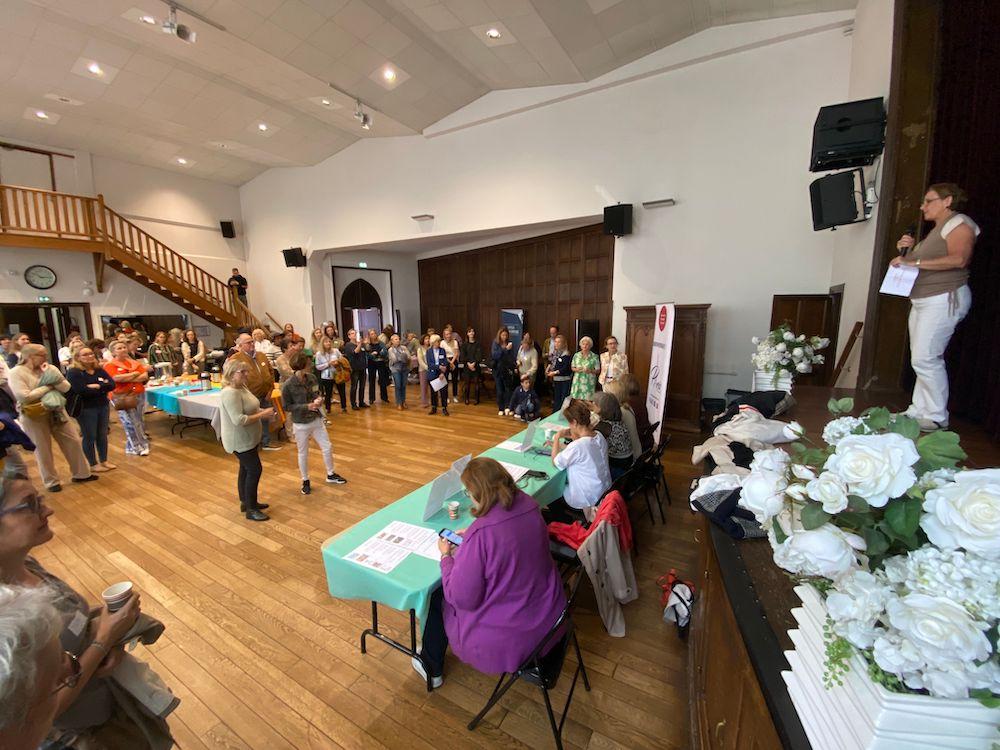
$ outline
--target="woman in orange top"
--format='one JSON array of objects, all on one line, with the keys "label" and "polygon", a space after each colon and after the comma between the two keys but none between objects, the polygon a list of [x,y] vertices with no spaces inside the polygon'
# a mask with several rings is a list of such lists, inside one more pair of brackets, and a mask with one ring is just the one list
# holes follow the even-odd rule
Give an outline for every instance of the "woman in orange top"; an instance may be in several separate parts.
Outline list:
[{"label": "woman in orange top", "polygon": [[149,379],[145,365],[130,358],[126,343],[116,341],[112,346],[112,360],[103,367],[116,383],[115,389],[110,395],[126,437],[126,455],[148,456],[150,449],[142,427],[139,409],[141,402],[140,396],[145,390],[144,383]]}]

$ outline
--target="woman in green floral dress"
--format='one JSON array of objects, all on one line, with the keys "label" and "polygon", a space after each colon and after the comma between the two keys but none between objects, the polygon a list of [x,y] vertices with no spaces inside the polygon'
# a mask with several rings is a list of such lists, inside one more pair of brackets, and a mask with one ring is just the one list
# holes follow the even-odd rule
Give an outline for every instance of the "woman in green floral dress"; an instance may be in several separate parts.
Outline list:
[{"label": "woman in green floral dress", "polygon": [[593,341],[589,336],[585,336],[579,342],[580,350],[572,357],[571,368],[574,373],[571,388],[570,397],[578,399],[591,400],[596,389],[597,377],[600,371],[600,358],[593,350]]}]

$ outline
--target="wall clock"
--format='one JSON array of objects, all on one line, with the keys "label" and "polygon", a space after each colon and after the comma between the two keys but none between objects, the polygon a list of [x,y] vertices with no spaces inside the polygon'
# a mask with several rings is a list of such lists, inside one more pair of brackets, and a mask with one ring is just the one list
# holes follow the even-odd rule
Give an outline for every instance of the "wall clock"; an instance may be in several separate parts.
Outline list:
[{"label": "wall clock", "polygon": [[27,268],[24,273],[25,281],[32,287],[36,289],[44,290],[52,288],[56,284],[57,278],[55,272],[49,267],[42,265],[32,265]]}]

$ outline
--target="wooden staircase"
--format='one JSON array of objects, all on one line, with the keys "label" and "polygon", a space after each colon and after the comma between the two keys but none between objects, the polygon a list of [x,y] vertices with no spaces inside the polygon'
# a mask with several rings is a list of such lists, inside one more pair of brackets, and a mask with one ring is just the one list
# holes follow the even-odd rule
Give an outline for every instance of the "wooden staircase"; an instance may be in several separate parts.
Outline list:
[{"label": "wooden staircase", "polygon": [[223,281],[196,265],[105,205],[103,196],[92,197],[0,184],[0,246],[9,246],[89,252],[93,256],[97,290],[103,292],[105,268],[110,267],[170,300],[181,307],[229,332],[240,327],[262,327],[260,322]]}]

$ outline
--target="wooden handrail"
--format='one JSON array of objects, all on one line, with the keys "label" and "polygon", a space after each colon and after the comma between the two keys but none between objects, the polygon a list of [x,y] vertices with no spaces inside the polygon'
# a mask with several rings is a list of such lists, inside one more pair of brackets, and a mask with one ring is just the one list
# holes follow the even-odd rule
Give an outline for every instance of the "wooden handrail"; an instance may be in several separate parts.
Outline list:
[{"label": "wooden handrail", "polygon": [[228,285],[105,205],[103,196],[91,197],[9,185],[0,185],[0,234],[11,234],[65,241],[66,248],[87,249],[87,242],[94,242],[94,251],[125,264],[160,286],[228,322],[235,327],[260,327],[260,322],[245,305],[240,302]]}]

